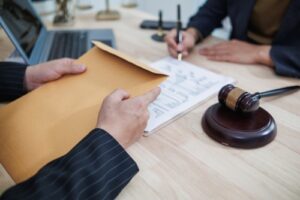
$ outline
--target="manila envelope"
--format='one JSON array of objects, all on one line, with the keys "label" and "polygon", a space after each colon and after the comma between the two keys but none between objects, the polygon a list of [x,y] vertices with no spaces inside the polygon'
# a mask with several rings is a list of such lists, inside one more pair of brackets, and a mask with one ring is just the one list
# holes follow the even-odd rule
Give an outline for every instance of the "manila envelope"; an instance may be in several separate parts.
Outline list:
[{"label": "manila envelope", "polygon": [[95,47],[78,59],[78,63],[82,63],[87,66],[87,70],[84,74],[71,76],[67,76],[59,80],[47,84],[29,93],[5,106],[0,109],[0,162],[16,183],[26,180],[33,175],[47,163],[65,154],[69,151],[87,135],[90,131],[96,127],[98,113],[100,109],[102,100],[116,88],[122,88],[126,90],[133,96],[140,95],[157,86],[166,79],[165,75],[105,45],[94,41]]}]

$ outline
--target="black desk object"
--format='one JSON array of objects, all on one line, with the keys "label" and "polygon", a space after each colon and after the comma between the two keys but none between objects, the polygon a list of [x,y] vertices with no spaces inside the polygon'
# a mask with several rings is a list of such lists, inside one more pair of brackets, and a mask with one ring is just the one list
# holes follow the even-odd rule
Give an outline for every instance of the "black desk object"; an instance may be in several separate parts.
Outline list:
[{"label": "black desk object", "polygon": [[[140,23],[140,28],[145,29],[157,30],[159,26],[159,21],[153,20],[143,20],[141,24]],[[164,30],[170,30],[176,28],[176,22],[174,21],[163,21],[162,23],[162,27],[160,27]]]}]

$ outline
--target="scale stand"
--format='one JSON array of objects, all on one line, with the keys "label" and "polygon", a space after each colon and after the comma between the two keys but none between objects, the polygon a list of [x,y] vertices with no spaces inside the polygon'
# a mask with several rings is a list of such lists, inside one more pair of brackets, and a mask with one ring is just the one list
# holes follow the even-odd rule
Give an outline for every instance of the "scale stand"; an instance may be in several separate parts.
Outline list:
[{"label": "scale stand", "polygon": [[122,5],[122,7],[127,8],[136,8],[138,5],[136,1],[137,0],[123,0]]},{"label": "scale stand", "polygon": [[96,16],[96,20],[117,20],[121,18],[119,17],[121,17],[119,12],[115,10],[110,10],[109,1],[110,0],[106,0],[106,10],[102,11],[99,11]]}]

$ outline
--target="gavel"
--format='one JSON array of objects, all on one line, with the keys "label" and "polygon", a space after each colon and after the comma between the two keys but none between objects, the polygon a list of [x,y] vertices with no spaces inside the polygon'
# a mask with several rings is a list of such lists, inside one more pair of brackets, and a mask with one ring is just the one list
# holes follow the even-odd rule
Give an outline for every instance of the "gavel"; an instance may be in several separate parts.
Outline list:
[{"label": "gavel", "polygon": [[261,98],[273,96],[278,95],[285,93],[292,92],[296,91],[300,89],[300,86],[298,85],[281,88],[263,92],[257,92],[253,94],[250,94],[250,93],[243,90],[230,84],[223,86],[218,95],[218,99],[221,104],[234,111],[240,112],[243,113],[248,113],[256,111],[259,107],[259,101]]}]

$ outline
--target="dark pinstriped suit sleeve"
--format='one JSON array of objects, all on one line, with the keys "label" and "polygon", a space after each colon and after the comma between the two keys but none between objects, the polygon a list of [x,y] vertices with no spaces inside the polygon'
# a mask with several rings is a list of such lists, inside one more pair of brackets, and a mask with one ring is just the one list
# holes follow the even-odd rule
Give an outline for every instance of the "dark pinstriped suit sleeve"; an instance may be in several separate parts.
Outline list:
[{"label": "dark pinstriped suit sleeve", "polygon": [[0,101],[10,101],[15,99],[21,96],[26,92],[24,88],[24,79],[25,71],[27,66],[23,64],[18,63],[4,62],[0,62]]},{"label": "dark pinstriped suit sleeve", "polygon": [[227,0],[208,0],[204,5],[200,7],[197,13],[193,16],[190,19],[187,26],[188,28],[190,27],[195,28],[200,32],[202,37],[204,38],[208,36],[215,28],[220,27],[223,25],[221,23],[228,13],[227,12]]},{"label": "dark pinstriped suit sleeve", "polygon": [[68,199],[72,200],[77,199],[82,199],[86,200],[93,199],[114,199],[138,171],[138,167],[132,159],[113,137],[103,130],[99,129],[95,129],[66,155],[51,162],[44,167],[34,176],[26,181],[15,186],[6,191],[0,199],[2,200],[17,199],[28,200],[35,199],[47,199],[51,200]]}]

